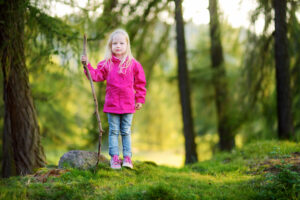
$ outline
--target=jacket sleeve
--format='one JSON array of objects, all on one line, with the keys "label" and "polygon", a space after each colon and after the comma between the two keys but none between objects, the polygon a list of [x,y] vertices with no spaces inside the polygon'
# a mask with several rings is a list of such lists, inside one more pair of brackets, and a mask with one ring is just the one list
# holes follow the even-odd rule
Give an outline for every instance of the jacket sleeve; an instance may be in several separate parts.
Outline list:
[{"label": "jacket sleeve", "polygon": [[146,81],[144,71],[140,63],[137,63],[134,72],[134,88],[136,92],[135,95],[135,99],[136,103],[145,103],[146,89]]},{"label": "jacket sleeve", "polygon": [[[94,82],[98,82],[106,80],[107,76],[107,69],[104,65],[104,61],[102,61],[97,64],[97,68],[95,69],[94,69],[89,62],[87,65],[87,67],[91,75],[91,77]],[[87,79],[88,77],[86,70],[84,70],[85,75],[86,73]]]}]

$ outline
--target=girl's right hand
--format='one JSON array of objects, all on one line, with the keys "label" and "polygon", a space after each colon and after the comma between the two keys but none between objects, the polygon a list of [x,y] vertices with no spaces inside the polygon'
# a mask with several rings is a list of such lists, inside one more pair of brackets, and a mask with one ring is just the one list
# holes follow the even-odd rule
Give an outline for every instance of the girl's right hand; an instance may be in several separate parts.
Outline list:
[{"label": "girl's right hand", "polygon": [[86,64],[87,62],[87,56],[82,55],[81,60],[82,64]]}]

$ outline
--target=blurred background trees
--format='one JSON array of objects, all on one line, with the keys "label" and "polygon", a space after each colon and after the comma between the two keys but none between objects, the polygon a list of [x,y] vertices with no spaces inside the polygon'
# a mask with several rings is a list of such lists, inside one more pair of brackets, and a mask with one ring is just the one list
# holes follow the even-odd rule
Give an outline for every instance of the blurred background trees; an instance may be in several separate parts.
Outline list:
[{"label": "blurred background trees", "polygon": [[221,150],[226,150],[230,151],[235,145],[234,134],[231,123],[229,109],[230,111],[230,103],[227,85],[226,70],[224,66],[224,60],[223,49],[221,39],[221,31],[219,21],[218,0],[209,0],[209,4],[210,22],[209,26],[210,28],[210,44],[211,42],[210,52],[212,71],[212,84],[214,88],[215,94],[215,100],[217,115],[217,123],[219,139],[219,146]]},{"label": "blurred background trees", "polygon": [[[299,2],[295,0],[286,0],[286,19],[282,18],[281,23],[286,23],[285,43],[279,38],[279,48],[275,47],[278,39],[276,30],[285,26],[278,23],[275,27],[277,1],[267,0],[253,1],[253,7],[249,8],[250,26],[235,27],[225,16],[221,1],[206,0],[207,15],[211,14],[209,23],[196,24],[189,20],[184,23],[187,75],[183,80],[189,84],[190,89],[191,125],[195,135],[195,153],[185,154],[185,148],[194,146],[185,143],[184,124],[181,115],[182,103],[178,86],[182,84],[177,73],[177,61],[180,65],[182,53],[176,54],[175,0],[147,0],[125,1],[118,0],[88,1],[32,0],[24,4],[24,32],[23,37],[24,51],[24,65],[28,72],[28,78],[41,139],[41,145],[44,149],[47,164],[56,164],[60,156],[68,150],[77,149],[96,151],[98,139],[97,123],[93,113],[93,101],[88,81],[83,73],[80,58],[82,51],[82,37],[85,32],[88,37],[88,57],[94,68],[104,55],[104,49],[109,33],[118,27],[126,29],[130,36],[133,54],[143,65],[147,79],[147,99],[143,109],[135,114],[133,124],[133,151],[134,159],[144,159],[172,165],[181,166],[191,156],[197,155],[198,160],[208,159],[216,151],[229,150],[235,145],[239,147],[250,141],[282,138],[300,140],[300,47]],[[0,85],[3,90],[0,101],[0,129],[1,139],[0,159],[3,166],[5,144],[5,111],[8,107],[3,98],[13,90],[5,91],[6,77],[2,69]],[[285,86],[276,79],[278,62],[285,63],[283,69],[290,74],[290,83],[285,82]],[[105,83],[96,83],[101,112],[105,93]],[[103,152],[107,147],[108,124],[105,113],[101,113],[104,130]],[[291,101],[286,104],[279,97],[278,86],[290,87],[290,96],[284,92],[283,98]],[[1,39],[1,61],[5,61],[10,56],[5,49],[5,40]],[[7,20],[1,13],[1,34],[5,33]],[[73,11],[59,16],[58,5]],[[277,114],[281,107],[287,108],[290,103],[290,109],[286,115]],[[189,11],[185,7],[188,0],[181,1],[183,8],[183,20]],[[22,122],[34,123],[29,117],[22,117]],[[281,137],[278,132],[285,134],[293,133],[293,137]],[[263,20],[263,29],[257,32],[257,25]],[[280,130],[280,122],[288,127],[282,133]],[[282,51],[286,49],[284,54],[275,54],[278,49]],[[13,67],[5,65],[1,62],[1,69]],[[1,10],[5,9],[5,3],[0,3]],[[22,53],[22,49],[15,48],[16,53]],[[194,7],[201,5],[195,0]],[[17,31],[10,36],[17,37]],[[20,12],[12,10],[12,15]],[[220,6],[212,6],[218,2]],[[27,85],[18,81],[22,86]],[[246,2],[242,0],[236,3]]]}]

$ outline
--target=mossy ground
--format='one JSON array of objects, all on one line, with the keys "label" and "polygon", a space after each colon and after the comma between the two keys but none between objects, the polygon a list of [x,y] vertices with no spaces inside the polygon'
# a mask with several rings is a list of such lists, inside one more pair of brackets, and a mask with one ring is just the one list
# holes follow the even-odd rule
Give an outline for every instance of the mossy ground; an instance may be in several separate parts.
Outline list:
[{"label": "mossy ground", "polygon": [[163,166],[159,166],[151,162],[144,162],[134,161],[134,170],[124,169],[118,171],[110,169],[108,165],[104,164],[100,165],[95,172],[93,169],[84,171],[73,169],[62,171],[50,167],[41,169],[34,175],[30,175],[22,177],[12,177],[8,179],[0,179],[0,199],[89,199],[204,199],[296,199],[300,198],[300,179],[297,164],[289,160],[297,160],[295,152],[300,152],[300,145],[295,143],[289,142],[266,141],[262,142],[253,143],[242,148],[234,150],[230,153],[221,153],[217,154],[210,160],[197,163],[180,168],[175,168]]}]

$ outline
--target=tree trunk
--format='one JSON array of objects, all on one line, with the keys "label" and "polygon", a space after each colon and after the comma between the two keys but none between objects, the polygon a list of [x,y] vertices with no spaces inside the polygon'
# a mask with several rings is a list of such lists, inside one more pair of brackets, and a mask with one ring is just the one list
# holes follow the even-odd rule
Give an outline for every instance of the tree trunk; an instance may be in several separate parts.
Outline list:
[{"label": "tree trunk", "polygon": [[11,0],[9,1],[3,1],[0,8],[0,22],[1,34],[0,32],[1,49],[0,54],[1,66],[3,73],[4,87],[3,91],[5,110],[3,142],[3,157],[2,176],[7,177],[15,175],[24,175],[33,172],[33,169],[39,167],[44,167],[45,159],[43,149],[40,143],[40,134],[37,119],[29,86],[28,73],[25,65],[24,46],[24,20],[27,1],[17,0]]},{"label": "tree trunk", "polygon": [[225,72],[223,53],[221,40],[220,35],[220,28],[218,16],[218,5],[217,0],[209,0],[210,25],[211,50],[211,62],[213,71],[213,75],[212,79],[215,92],[215,100],[217,112],[219,143],[220,150],[225,150],[229,151],[235,146],[235,142],[234,137],[232,126],[230,124],[229,111],[228,96],[228,92],[226,76],[226,70]]},{"label": "tree trunk", "polygon": [[276,76],[277,103],[278,127],[278,135],[279,139],[291,139],[294,134],[293,127],[293,123],[291,111],[291,101],[290,84],[289,63],[288,50],[287,27],[286,17],[287,1],[285,0],[274,0],[275,20],[275,54]]},{"label": "tree trunk", "polygon": [[186,53],[186,49],[184,31],[184,27],[182,13],[182,9],[181,0],[175,0],[175,14],[176,24],[177,48],[178,70],[178,79],[180,96],[182,112],[183,122],[184,127],[185,147],[185,164],[196,162],[198,160],[197,156],[195,140],[195,136],[193,122],[191,106],[190,99],[190,92],[188,78],[187,66]]}]

